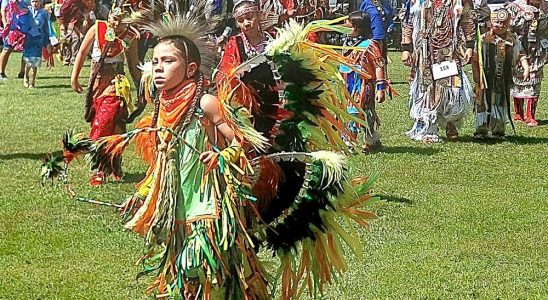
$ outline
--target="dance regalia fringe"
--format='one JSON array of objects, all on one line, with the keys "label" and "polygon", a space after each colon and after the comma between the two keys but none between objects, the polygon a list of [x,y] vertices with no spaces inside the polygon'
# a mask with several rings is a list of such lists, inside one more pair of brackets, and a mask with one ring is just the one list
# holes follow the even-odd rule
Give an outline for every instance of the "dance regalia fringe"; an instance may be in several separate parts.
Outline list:
[{"label": "dance regalia fringe", "polygon": [[[249,106],[252,102],[242,105],[236,95],[245,97],[251,90],[238,81],[238,69],[246,67],[247,61],[228,74],[236,80],[223,80],[219,90],[220,107],[225,123],[235,130],[236,141],[218,153],[208,166],[199,161],[199,153],[214,149],[213,142],[208,140],[205,128],[209,125],[198,105],[202,88],[199,83],[186,86],[176,95],[168,97],[164,92],[160,94],[157,127],[146,127],[148,120],[142,122],[142,127],[123,135],[104,138],[97,141],[89,156],[97,163],[107,164],[124,151],[131,140],[146,132],[156,131],[155,152],[145,179],[139,184],[137,192],[125,202],[122,211],[127,222],[125,227],[144,237],[147,251],[141,260],[144,270],[141,275],[152,274],[157,275],[147,291],[158,298],[191,299],[269,299],[279,294],[283,300],[295,298],[306,292],[316,298],[335,277],[348,269],[343,250],[343,244],[347,245],[356,256],[361,257],[361,248],[353,222],[365,227],[374,214],[363,210],[360,206],[376,202],[370,191],[375,177],[348,180],[343,153],[347,149],[340,137],[346,122],[353,120],[367,126],[363,121],[346,113],[346,107],[351,100],[337,66],[347,61],[337,52],[306,40],[308,33],[327,28],[330,23],[315,22],[305,28],[295,23],[280,32],[280,38],[271,42],[268,51],[275,80],[279,83],[280,108],[288,112],[276,119],[278,128],[269,139],[255,128],[255,114],[261,114]],[[279,258],[277,270],[270,274],[256,255],[261,248]],[[275,290],[279,281],[282,289]],[[369,76],[357,70],[364,78]]]},{"label": "dance regalia fringe", "polygon": [[[366,220],[374,217],[373,213],[361,210],[361,205],[372,200],[369,190],[374,179],[358,179],[354,185],[348,183],[343,155],[325,150],[344,152],[348,150],[340,136],[347,130],[343,124],[352,120],[367,128],[367,123],[360,119],[347,113],[345,108],[353,101],[338,70],[340,63],[345,64],[366,80],[370,76],[357,68],[346,58],[327,46],[314,43],[308,39],[310,33],[325,30],[343,30],[331,25],[341,20],[311,22],[306,28],[292,21],[284,28],[279,30],[278,37],[269,43],[265,54],[253,57],[225,74],[218,87],[221,110],[226,118],[226,122],[235,132],[240,143],[248,145],[255,174],[251,175],[253,182],[253,194],[257,199],[255,207],[260,217],[253,227],[255,239],[279,259],[280,263],[272,287],[276,288],[279,279],[281,286],[280,294],[283,300],[299,297],[307,290],[310,296],[318,296],[327,284],[332,283],[336,275],[347,270],[341,244],[347,244],[357,256],[361,257],[359,242],[352,228],[352,222],[367,226]],[[266,64],[270,66],[279,96],[275,131],[270,131],[268,136],[258,131],[256,114],[260,114],[255,108],[262,104],[246,79],[257,67]]]}]

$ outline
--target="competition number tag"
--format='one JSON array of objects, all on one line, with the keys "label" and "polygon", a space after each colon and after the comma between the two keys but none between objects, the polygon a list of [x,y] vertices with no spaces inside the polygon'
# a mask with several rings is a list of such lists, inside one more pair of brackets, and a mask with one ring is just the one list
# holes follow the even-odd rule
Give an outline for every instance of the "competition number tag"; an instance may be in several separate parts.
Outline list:
[{"label": "competition number tag", "polygon": [[432,66],[432,71],[433,79],[436,80],[458,75],[458,68],[457,63],[454,59],[449,61],[444,61],[440,63],[434,64]]}]

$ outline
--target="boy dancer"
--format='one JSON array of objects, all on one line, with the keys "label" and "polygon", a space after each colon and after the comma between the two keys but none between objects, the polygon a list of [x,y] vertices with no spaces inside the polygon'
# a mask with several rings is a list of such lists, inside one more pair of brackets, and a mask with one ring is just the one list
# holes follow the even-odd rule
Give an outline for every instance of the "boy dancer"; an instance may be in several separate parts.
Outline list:
[{"label": "boy dancer", "polygon": [[505,126],[509,119],[510,90],[512,83],[512,70],[515,65],[519,64],[523,70],[522,74],[523,78],[529,78],[529,66],[526,55],[524,57],[520,44],[515,45],[515,40],[513,34],[509,31],[509,27],[511,19],[509,13],[506,9],[501,8],[491,13],[490,22],[491,26],[489,31],[485,33],[481,36],[481,43],[478,47],[478,54],[481,55],[482,68],[484,76],[480,76],[481,83],[478,84],[484,88],[480,91],[479,96],[476,100],[476,107],[477,117],[475,139],[484,139],[490,131],[493,138],[504,139],[505,133]]},{"label": "boy dancer", "polygon": [[[138,68],[137,36],[136,30],[129,25],[122,22],[125,13],[119,8],[114,8],[109,15],[108,21],[98,21],[89,29],[84,38],[75,60],[71,78],[71,88],[78,93],[84,92],[78,79],[85,60],[90,51],[92,58],[90,82],[86,99],[86,109],[85,118],[91,125],[90,139],[94,140],[117,133],[125,132],[125,126],[128,116],[128,109],[132,106],[129,93],[129,83],[124,74],[124,53],[126,58],[131,76],[137,87],[140,80],[141,72]],[[99,185],[104,183],[108,175],[98,171],[91,177],[90,185]],[[112,175],[115,180],[122,180],[121,160],[116,163]]]}]

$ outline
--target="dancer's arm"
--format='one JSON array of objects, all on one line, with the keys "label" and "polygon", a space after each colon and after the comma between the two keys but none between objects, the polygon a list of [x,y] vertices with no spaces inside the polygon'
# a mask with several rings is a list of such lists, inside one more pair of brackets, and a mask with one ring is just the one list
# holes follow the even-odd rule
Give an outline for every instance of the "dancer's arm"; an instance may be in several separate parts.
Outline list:
[{"label": "dancer's arm", "polygon": [[523,56],[520,58],[520,62],[523,68],[524,68],[523,75],[523,79],[527,81],[528,79],[529,81],[530,73],[530,65],[529,65],[527,56]]},{"label": "dancer's arm", "polygon": [[74,62],[74,67],[72,71],[71,80],[71,86],[74,91],[78,93],[82,93],[83,89],[79,82],[79,76],[82,68],[84,64],[85,60],[89,53],[91,49],[95,36],[96,26],[94,25],[88,30],[83,40]]},{"label": "dancer's arm", "polygon": [[136,38],[132,40],[131,45],[127,51],[125,53],[127,63],[130,74],[134,82],[135,86],[139,86],[140,81],[141,77],[141,71],[138,66],[139,66],[138,49],[138,39]]},{"label": "dancer's arm", "polygon": [[[214,96],[209,94],[205,94],[202,98],[200,102],[200,106],[204,112],[206,117],[214,127],[214,130],[218,130],[224,138],[231,143],[235,143],[234,142],[235,133],[224,121],[219,108],[219,100]],[[207,165],[216,153],[213,151],[205,151],[200,156],[200,160]],[[210,140],[213,141],[214,137],[210,137]]]}]

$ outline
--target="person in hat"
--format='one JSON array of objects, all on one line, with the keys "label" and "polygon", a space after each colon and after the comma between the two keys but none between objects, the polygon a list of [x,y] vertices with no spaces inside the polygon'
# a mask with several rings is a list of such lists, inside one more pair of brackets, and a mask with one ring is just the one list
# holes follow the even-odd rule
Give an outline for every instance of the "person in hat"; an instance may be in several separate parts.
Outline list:
[{"label": "person in hat", "polygon": [[522,78],[529,78],[529,66],[527,58],[524,54],[524,50],[519,42],[515,40],[514,36],[509,28],[511,20],[508,10],[501,8],[490,14],[490,27],[489,31],[481,35],[481,43],[478,47],[478,54],[481,55],[481,69],[482,71],[479,84],[481,88],[476,101],[476,131],[474,135],[475,139],[484,139],[487,137],[492,137],[498,139],[505,139],[505,129],[506,125],[510,120],[510,110],[509,110],[511,98],[510,90],[512,85],[512,73],[515,66],[519,64],[521,69],[523,69]]}]

